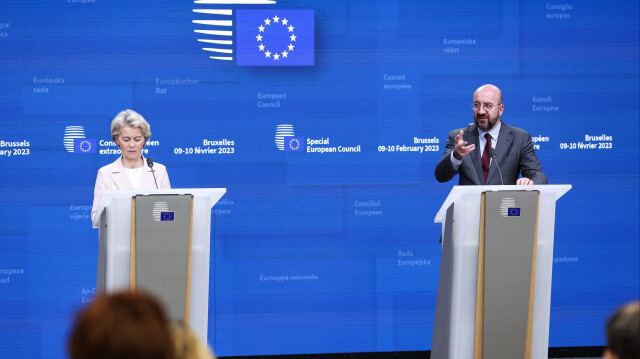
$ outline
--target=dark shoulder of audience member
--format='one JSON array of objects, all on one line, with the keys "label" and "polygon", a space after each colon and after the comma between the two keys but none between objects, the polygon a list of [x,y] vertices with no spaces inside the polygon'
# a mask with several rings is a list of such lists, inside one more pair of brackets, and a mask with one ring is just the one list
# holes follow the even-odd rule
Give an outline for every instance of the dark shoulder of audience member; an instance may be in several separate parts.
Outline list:
[{"label": "dark shoulder of audience member", "polygon": [[607,344],[607,348],[603,356],[604,358],[617,359],[640,359],[640,301],[636,301],[623,306],[616,311],[609,319],[606,326]]},{"label": "dark shoulder of audience member", "polygon": [[174,359],[174,349],[171,335],[164,309],[152,296],[138,292],[123,292],[118,294],[103,295],[96,298],[95,302],[82,310],[77,314],[74,327],[68,343],[71,359]]}]

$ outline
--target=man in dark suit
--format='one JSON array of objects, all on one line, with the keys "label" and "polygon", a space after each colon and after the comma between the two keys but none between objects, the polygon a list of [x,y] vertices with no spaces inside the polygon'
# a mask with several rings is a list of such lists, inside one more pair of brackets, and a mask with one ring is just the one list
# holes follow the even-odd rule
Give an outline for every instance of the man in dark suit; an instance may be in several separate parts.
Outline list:
[{"label": "man in dark suit", "polygon": [[472,106],[474,117],[474,124],[450,132],[448,138],[444,156],[436,167],[435,172],[436,179],[440,182],[448,181],[459,173],[459,185],[522,185],[547,184],[547,178],[541,169],[541,165],[536,155],[532,142],[532,137],[527,131],[507,125],[500,118],[504,110],[501,90],[495,86],[488,84],[480,87],[474,92]]}]

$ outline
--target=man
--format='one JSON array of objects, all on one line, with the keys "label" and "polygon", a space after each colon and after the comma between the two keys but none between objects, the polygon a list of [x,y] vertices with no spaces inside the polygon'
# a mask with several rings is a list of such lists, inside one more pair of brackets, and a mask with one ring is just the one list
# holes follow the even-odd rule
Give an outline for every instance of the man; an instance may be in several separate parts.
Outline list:
[{"label": "man", "polygon": [[603,358],[608,359],[636,359],[640,358],[640,301],[635,301],[620,308],[609,318],[606,329],[607,343],[607,348],[603,354]]},{"label": "man", "polygon": [[[501,90],[493,85],[487,84],[480,87],[474,92],[472,106],[474,118],[474,124],[450,132],[448,138],[444,156],[436,167],[435,172],[436,179],[440,182],[447,182],[459,173],[459,185],[523,185],[546,184],[548,179],[543,172],[532,143],[531,134],[521,129],[507,125],[500,117],[504,111]],[[496,151],[491,157],[491,148]],[[523,176],[519,178],[521,172]]]}]

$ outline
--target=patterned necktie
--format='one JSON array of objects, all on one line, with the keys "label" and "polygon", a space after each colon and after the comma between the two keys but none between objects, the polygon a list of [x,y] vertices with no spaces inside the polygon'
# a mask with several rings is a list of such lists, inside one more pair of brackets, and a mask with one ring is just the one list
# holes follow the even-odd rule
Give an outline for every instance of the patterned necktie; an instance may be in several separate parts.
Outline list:
[{"label": "patterned necktie", "polygon": [[485,133],[484,137],[486,138],[486,142],[482,156],[482,161],[481,159],[482,164],[484,179],[486,185],[487,176],[489,171],[490,165],[490,161],[491,157],[490,155],[491,141],[491,136],[489,133]]}]

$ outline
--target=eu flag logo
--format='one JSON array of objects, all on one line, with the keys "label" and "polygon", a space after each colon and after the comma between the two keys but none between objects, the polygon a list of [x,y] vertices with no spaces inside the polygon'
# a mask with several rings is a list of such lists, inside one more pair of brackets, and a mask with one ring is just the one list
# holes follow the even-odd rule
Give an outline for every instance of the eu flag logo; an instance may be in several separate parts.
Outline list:
[{"label": "eu flag logo", "polygon": [[287,151],[304,151],[304,139],[305,138],[301,137],[286,136],[285,138],[284,136],[284,150]]},{"label": "eu flag logo", "polygon": [[160,215],[161,221],[174,221],[174,212],[172,211],[168,211],[166,212],[161,212]]},{"label": "eu flag logo", "polygon": [[74,153],[96,153],[96,139],[88,139],[81,138],[77,139],[74,139]]},{"label": "eu flag logo", "polygon": [[314,39],[314,10],[282,10],[236,10],[236,64],[240,66],[313,66],[315,62]]},{"label": "eu flag logo", "polygon": [[521,208],[513,207],[512,208],[508,208],[508,216],[520,216],[520,212]]}]

